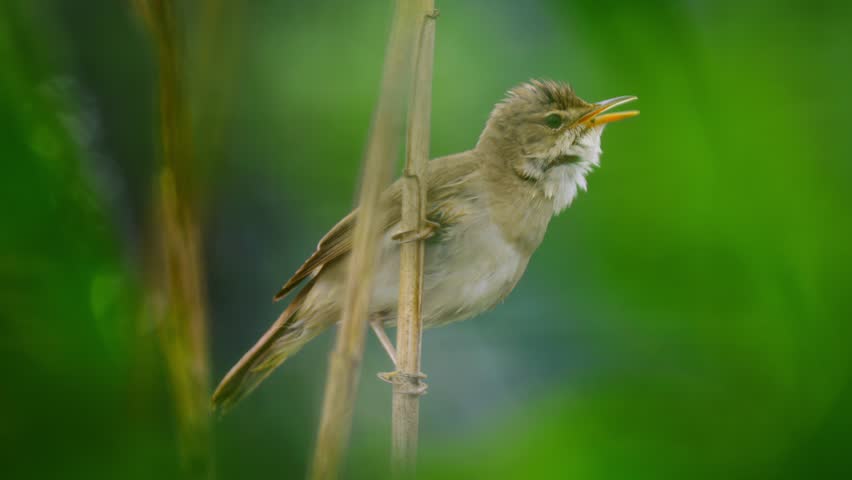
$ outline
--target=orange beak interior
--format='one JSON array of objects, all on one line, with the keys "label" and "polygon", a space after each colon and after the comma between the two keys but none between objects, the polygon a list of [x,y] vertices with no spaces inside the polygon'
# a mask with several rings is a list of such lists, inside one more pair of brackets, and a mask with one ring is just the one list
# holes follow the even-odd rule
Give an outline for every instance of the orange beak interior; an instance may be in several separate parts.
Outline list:
[{"label": "orange beak interior", "polygon": [[637,116],[640,111],[634,110],[620,112],[606,113],[609,110],[623,104],[636,100],[639,97],[633,96],[621,96],[602,101],[595,104],[592,110],[578,119],[572,126],[585,124],[590,127],[597,126]]}]

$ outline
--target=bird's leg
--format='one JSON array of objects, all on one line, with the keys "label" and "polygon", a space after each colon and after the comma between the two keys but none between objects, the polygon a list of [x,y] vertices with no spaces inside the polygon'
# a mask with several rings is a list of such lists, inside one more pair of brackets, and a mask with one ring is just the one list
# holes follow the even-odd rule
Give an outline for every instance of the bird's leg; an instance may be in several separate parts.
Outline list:
[{"label": "bird's leg", "polygon": [[370,320],[370,325],[377,337],[379,341],[392,361],[396,369],[397,367],[397,360],[395,347],[385,332],[382,319],[377,319]]},{"label": "bird's leg", "polygon": [[423,228],[418,230],[414,230],[400,231],[394,234],[391,238],[401,243],[406,243],[421,240],[425,240],[433,236],[437,230],[442,226],[438,223],[427,219],[425,219]]},{"label": "bird's leg", "polygon": [[[394,364],[395,370],[392,372],[383,372],[376,374],[379,378],[391,384],[396,383],[398,378],[408,375],[419,380],[425,379],[427,375],[420,373],[411,375],[400,372],[398,367],[395,347],[387,335],[384,329],[383,322],[381,318],[370,320],[370,325],[388,355]],[[427,385],[421,382],[420,385],[409,393],[421,395],[427,390]]]}]

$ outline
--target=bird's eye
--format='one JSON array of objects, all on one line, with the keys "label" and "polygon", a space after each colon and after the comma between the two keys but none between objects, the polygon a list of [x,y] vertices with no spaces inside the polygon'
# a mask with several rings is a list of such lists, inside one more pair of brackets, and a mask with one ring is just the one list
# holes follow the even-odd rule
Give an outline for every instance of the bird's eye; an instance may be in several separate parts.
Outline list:
[{"label": "bird's eye", "polygon": [[562,116],[555,114],[549,114],[545,119],[545,123],[549,128],[554,129],[561,127],[563,120]]}]

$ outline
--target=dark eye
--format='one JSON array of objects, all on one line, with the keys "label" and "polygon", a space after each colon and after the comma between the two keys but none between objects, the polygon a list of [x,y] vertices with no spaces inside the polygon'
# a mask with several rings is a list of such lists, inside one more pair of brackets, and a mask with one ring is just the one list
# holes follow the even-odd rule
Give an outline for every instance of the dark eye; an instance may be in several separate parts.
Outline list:
[{"label": "dark eye", "polygon": [[555,114],[549,114],[545,119],[545,123],[549,128],[554,129],[561,127],[563,120],[562,116]]}]

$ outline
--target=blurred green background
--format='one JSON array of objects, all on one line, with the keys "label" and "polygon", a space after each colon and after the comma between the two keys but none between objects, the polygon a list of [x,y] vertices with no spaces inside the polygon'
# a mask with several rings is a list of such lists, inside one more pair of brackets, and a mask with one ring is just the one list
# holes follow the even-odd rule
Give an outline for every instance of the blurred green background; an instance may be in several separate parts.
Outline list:
[{"label": "blurred green background", "polygon": [[[590,177],[590,190],[555,221],[518,288],[502,306],[474,320],[425,333],[423,359],[431,387],[421,406],[420,470],[422,478],[743,479],[852,478],[852,297],[852,138],[849,117],[852,107],[852,3],[841,1],[637,1],[475,0],[439,2],[432,129],[433,157],[472,148],[491,108],[507,89],[532,77],[569,81],[587,100],[638,94],[642,116],[606,130],[602,168]],[[0,6],[0,473],[3,478],[181,478],[172,396],[144,288],[154,179],[159,165],[155,48],[129,1],[5,0]],[[179,19],[196,130],[212,366],[215,383],[275,318],[283,306],[270,303],[271,296],[309,253],[321,235],[349,210],[378,84],[393,5],[388,0],[363,2],[271,0],[240,2],[182,1]],[[326,334],[289,361],[230,415],[213,423],[216,478],[304,478],[314,441],[332,335]],[[369,339],[346,470],[347,478],[377,478],[386,474],[390,440],[390,388],[372,374],[391,368],[375,339]]]}]

